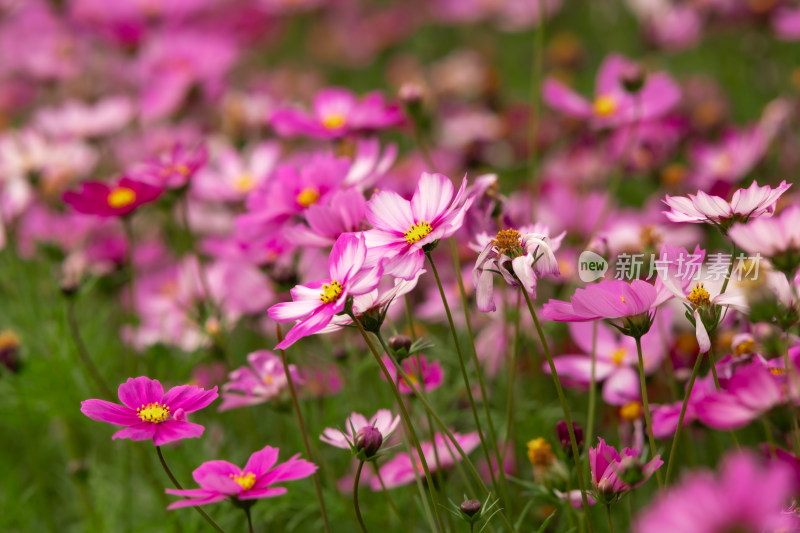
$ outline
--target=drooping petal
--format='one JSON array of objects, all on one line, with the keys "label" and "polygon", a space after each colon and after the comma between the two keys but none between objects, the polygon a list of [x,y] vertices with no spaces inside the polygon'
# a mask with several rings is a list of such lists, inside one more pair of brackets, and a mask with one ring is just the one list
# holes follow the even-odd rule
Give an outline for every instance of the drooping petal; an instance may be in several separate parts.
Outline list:
[{"label": "drooping petal", "polygon": [[153,436],[154,445],[159,446],[182,439],[189,438],[197,438],[201,437],[204,431],[204,426],[198,424],[185,421],[171,420],[166,420],[157,424],[155,435]]},{"label": "drooping petal", "polygon": [[116,432],[111,439],[126,438],[136,441],[147,440],[151,439],[155,436],[157,424],[149,422],[141,422],[137,424]]}]

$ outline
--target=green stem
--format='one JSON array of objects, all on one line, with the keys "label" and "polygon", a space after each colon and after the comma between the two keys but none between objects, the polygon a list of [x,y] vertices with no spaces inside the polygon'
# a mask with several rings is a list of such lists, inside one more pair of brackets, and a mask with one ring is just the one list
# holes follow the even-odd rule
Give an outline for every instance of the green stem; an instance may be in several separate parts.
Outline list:
[{"label": "green stem", "polygon": [[359,482],[362,470],[364,464],[364,460],[360,460],[357,469],[355,476],[353,488],[353,502],[356,515],[362,533],[367,533],[367,529],[363,521],[360,509],[358,497]]},{"label": "green stem", "polygon": [[71,335],[81,361],[96,386],[105,397],[110,398],[114,397],[113,393],[94,364],[83,341],[75,314],[74,303],[74,295],[66,297],[66,315],[69,328]]},{"label": "green stem", "polygon": [[[387,380],[401,412],[401,416],[411,441],[415,448],[424,472],[426,481],[431,490],[429,491],[432,501],[437,524],[440,531],[445,531],[437,495],[434,489],[433,481],[430,470],[425,457],[422,451],[419,439],[409,416],[401,395],[380,355],[369,337],[367,332],[359,320],[352,314],[349,316],[356,325]],[[415,390],[410,378],[406,375],[400,366],[392,358],[398,373],[413,390]],[[386,348],[384,348],[391,357],[391,351]]]},{"label": "green stem", "polygon": [[573,427],[573,422],[563,389],[561,385],[555,365],[545,336],[532,302],[528,293],[524,288],[523,284],[520,281],[520,290],[524,297],[535,326],[550,368],[556,390],[564,415],[568,431],[576,469],[576,474],[582,499],[582,503],[589,532],[593,531],[592,521],[590,517],[590,509],[588,501],[580,459],[580,455]]},{"label": "green stem", "polygon": [[[640,382],[644,412],[651,454],[651,458],[656,457],[656,447],[653,432],[651,412],[650,412],[644,367],[643,357],[641,343],[641,336],[635,337],[637,349],[638,365]],[[663,480],[659,468],[656,472],[657,481],[661,489],[663,486]]]},{"label": "green stem", "polygon": [[[504,445],[513,441],[513,430],[515,426],[514,421],[516,369],[517,363],[518,343],[520,331],[520,323],[521,315],[520,310],[521,296],[517,295],[517,301],[515,310],[514,325],[514,332],[510,355],[510,359],[508,363],[508,381],[506,422],[507,420],[506,432],[504,440]],[[505,450],[503,453],[503,460],[505,457]],[[512,446],[512,454],[514,453]]]},{"label": "green stem", "polygon": [[[376,335],[392,361],[399,375],[406,383],[412,391],[415,397],[418,398],[428,412],[454,447],[477,484],[484,493],[491,494],[489,490],[472,462],[450,430],[448,426],[436,412],[422,390],[417,388],[391,352],[380,334]],[[357,323],[362,334],[375,357],[379,357],[375,348],[366,333],[361,324]],[[506,528],[513,532],[514,530],[505,513],[498,513]]]},{"label": "green stem", "polygon": [[[507,484],[497,435],[491,414],[482,366],[479,360],[475,343],[475,338],[472,326],[466,294],[461,273],[461,266],[459,261],[455,239],[451,237],[450,241],[453,261],[464,313],[472,354],[472,362],[475,368],[478,380],[480,393],[489,432],[489,437],[492,442],[496,460],[501,487],[506,504],[509,508],[509,515],[511,502],[509,496]],[[489,470],[493,470],[489,462]],[[508,444],[504,441],[503,445]]]},{"label": "green stem", "polygon": [[249,533],[253,533],[253,527],[250,507],[245,507],[244,510],[247,519],[248,527],[248,531]]},{"label": "green stem", "polygon": [[[445,310],[458,357],[459,365],[466,390],[467,396],[486,460],[489,467],[489,471],[493,487],[497,488],[498,485],[494,474],[494,470],[491,466],[491,456],[488,445],[486,444],[476,405],[472,393],[472,389],[466,368],[465,360],[463,355],[452,315],[437,269],[429,251],[426,255],[434,275]],[[459,269],[455,274],[460,281],[461,274]],[[468,315],[466,305],[463,312]],[[479,363],[475,364],[479,367]]]},{"label": "green stem", "polygon": [[[312,459],[311,447],[299,403],[295,386],[294,385],[286,355],[284,350],[279,350],[293,406],[302,438],[306,454],[309,459]],[[314,480],[315,490],[323,521],[324,526],[326,533],[331,533],[330,526],[324,501],[321,484],[318,473],[315,472],[312,476]],[[280,325],[277,325],[277,336],[280,343],[283,339],[283,337]]]},{"label": "green stem", "polygon": [[693,391],[693,387],[701,365],[703,353],[697,355],[697,357],[688,383],[688,387],[683,400],[676,430],[672,443],[665,477],[665,483],[669,483],[675,462],[675,454],[677,449],[685,415],[690,398]]},{"label": "green stem", "polygon": [[[598,321],[593,322],[592,339],[591,358],[590,385],[588,403],[588,412],[587,421],[586,440],[587,446],[591,446],[593,442],[593,435],[595,419],[597,383],[596,382],[596,359],[598,328]],[[586,460],[588,466],[588,453]]]},{"label": "green stem", "polygon": [[614,530],[613,523],[610,511],[610,505],[606,505],[606,513],[607,523],[609,530],[610,533],[614,533]]},{"label": "green stem", "polygon": [[[182,486],[175,477],[168,466],[163,456],[160,446],[156,446],[157,455],[164,470],[170,480],[177,489],[183,490]],[[221,533],[225,533],[225,530],[214,521],[202,508],[195,506],[194,509],[217,531]]]}]

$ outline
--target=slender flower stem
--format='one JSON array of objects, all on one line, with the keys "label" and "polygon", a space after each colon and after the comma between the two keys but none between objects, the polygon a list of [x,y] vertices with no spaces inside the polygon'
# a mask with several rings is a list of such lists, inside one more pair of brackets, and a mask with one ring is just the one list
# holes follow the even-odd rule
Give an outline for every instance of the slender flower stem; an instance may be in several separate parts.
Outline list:
[{"label": "slender flower stem", "polygon": [[364,464],[364,460],[360,460],[357,469],[355,476],[353,488],[353,502],[356,515],[362,533],[367,533],[367,529],[363,521],[360,509],[358,497],[359,482],[362,470]]},{"label": "slender flower stem", "polygon": [[[586,438],[585,442],[589,443],[593,443],[593,435],[595,419],[597,385],[596,380],[596,367],[598,323],[596,320],[593,324],[592,337],[590,382],[588,406]],[[588,466],[588,453],[586,459]]]},{"label": "slender flower stem", "polygon": [[[285,350],[278,350],[281,356],[283,367],[298,424],[302,437],[306,454],[309,459],[312,459],[311,447],[299,403],[296,391],[285,352]],[[318,473],[316,471],[312,476],[314,480],[316,494],[324,524],[324,528],[327,533],[331,533],[330,526],[323,497],[321,484]],[[284,339],[279,323],[276,327],[278,341],[280,342]]]},{"label": "slender flower stem", "polygon": [[[475,368],[478,380],[480,393],[489,432],[489,437],[493,444],[493,449],[497,463],[498,474],[506,506],[510,506],[510,502],[506,478],[502,463],[502,457],[492,417],[487,394],[482,365],[479,360],[475,343],[475,338],[470,318],[469,307],[461,273],[461,269],[455,239],[451,237],[450,242],[453,261],[464,313],[472,354],[472,362]],[[490,470],[493,470],[489,462]],[[508,444],[504,441],[503,445]]]},{"label": "slender flower stem", "polygon": [[610,511],[610,505],[606,505],[606,513],[607,523],[609,530],[610,533],[614,533],[614,530],[613,523]]},{"label": "slender flower stem", "polygon": [[375,462],[372,462],[373,467],[376,476],[379,482],[381,488],[393,513],[402,524],[403,521],[399,511],[394,501],[386,487],[382,475],[380,474],[380,470]]},{"label": "slender flower stem", "polygon": [[110,388],[105,382],[102,376],[97,368],[94,364],[83,341],[75,314],[74,303],[74,295],[66,297],[66,314],[68,326],[74,343],[76,347],[80,360],[85,367],[90,377],[102,394],[108,398],[113,398],[113,394]]},{"label": "slender flower stem", "polygon": [[532,302],[528,293],[523,287],[523,283],[520,283],[520,290],[524,297],[534,323],[550,368],[556,390],[564,415],[570,439],[572,453],[576,469],[576,474],[581,495],[585,517],[589,532],[593,532],[593,528],[588,501],[581,464],[579,451],[570,412],[547,341]]},{"label": "slender flower stem", "polygon": [[[171,482],[177,489],[182,490],[183,488],[174,475],[164,459],[160,446],[156,446],[157,455],[164,470]],[[221,533],[225,533],[225,530],[210,517],[202,508],[195,506],[194,509],[217,531]]]},{"label": "slender flower stem", "polygon": [[675,456],[685,415],[690,398],[693,391],[693,387],[701,365],[703,353],[699,353],[697,357],[688,383],[688,387],[683,400],[676,430],[672,443],[665,476],[665,483],[669,483],[670,477],[673,470],[675,460]]},{"label": "slender flower stem", "polygon": [[[651,459],[656,456],[656,448],[652,424],[652,418],[649,406],[648,397],[644,367],[643,356],[641,344],[641,337],[635,337],[637,349],[639,375],[642,395],[642,399],[651,455]],[[656,470],[656,476],[660,488],[663,488],[663,482],[660,470]]]},{"label": "slender flower stem", "polygon": [[[397,387],[381,357],[360,321],[352,314],[350,316],[352,320],[356,325],[387,380],[401,412],[401,416],[409,436],[415,448],[424,472],[426,481],[431,490],[429,490],[433,505],[439,531],[445,531],[438,500],[438,496],[435,490],[433,490],[433,481],[427,461],[422,451],[419,439],[409,416],[408,412]],[[397,371],[409,386],[413,388],[411,380],[403,371],[399,364],[395,364]],[[387,349],[387,353],[391,356],[391,352]]]},{"label": "slender flower stem", "polygon": [[[464,358],[451,312],[437,269],[430,253],[426,253],[427,258],[433,272],[445,310],[458,357],[460,369],[465,386],[468,400],[476,426],[484,454],[488,465],[493,487],[497,488],[498,485],[495,477],[493,468],[491,468],[491,456],[488,445],[486,443],[477,409],[472,392]],[[456,271],[456,277],[460,278],[460,271]],[[463,312],[468,315],[466,305]]]},{"label": "slender flower stem", "polygon": [[[515,386],[515,380],[517,361],[521,314],[520,311],[521,297],[518,293],[515,310],[514,325],[514,331],[510,356],[508,364],[508,389],[507,393],[506,432],[504,440],[504,444],[513,442],[512,433],[514,428]],[[505,458],[505,450],[502,457]]]},{"label": "slender flower stem", "polygon": [[[491,493],[472,462],[447,425],[435,411],[423,391],[415,386],[410,378],[393,355],[389,349],[381,335],[376,335],[382,346],[390,357],[400,377],[407,384],[414,394],[420,401],[453,446],[464,463],[475,481],[482,491],[490,495]],[[356,322],[374,356],[379,358],[377,351],[360,323]],[[506,528],[510,531],[514,531],[513,527],[504,513],[498,513]],[[379,363],[384,367],[383,363],[379,359]]]},{"label": "slender flower stem", "polygon": [[[710,348],[707,353],[716,391],[719,392],[721,388],[716,369],[716,363],[714,354],[713,349]],[[731,430],[729,433],[738,451],[740,447],[738,440],[736,436],[735,431]]]},{"label": "slender flower stem", "polygon": [[250,507],[246,507],[244,510],[247,519],[248,527],[248,531],[249,533],[253,533],[253,527]]}]

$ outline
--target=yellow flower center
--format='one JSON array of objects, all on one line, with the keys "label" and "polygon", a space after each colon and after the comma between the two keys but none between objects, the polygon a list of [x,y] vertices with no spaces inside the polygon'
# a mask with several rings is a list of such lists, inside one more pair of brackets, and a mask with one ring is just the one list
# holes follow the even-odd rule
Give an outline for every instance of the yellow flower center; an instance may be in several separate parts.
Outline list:
[{"label": "yellow flower center", "polygon": [[319,199],[320,195],[319,191],[315,188],[307,187],[300,192],[296,197],[297,202],[303,207],[306,208],[316,203]]},{"label": "yellow flower center", "polygon": [[697,283],[690,293],[687,298],[695,307],[699,307],[706,304],[710,303],[710,295],[705,288],[703,283]]},{"label": "yellow flower center", "polygon": [[419,382],[419,381],[416,375],[412,374],[407,374],[408,376],[408,380],[404,379],[406,378],[401,378],[404,383],[411,388],[413,385],[413,388],[418,388]]},{"label": "yellow flower center", "polygon": [[132,189],[125,187],[117,187],[111,190],[107,198],[108,205],[114,208],[120,208],[128,206],[134,203],[136,199],[136,193]]},{"label": "yellow flower center", "polygon": [[522,255],[523,249],[522,251],[521,235],[516,229],[508,229],[499,231],[493,240],[493,244],[498,253],[514,258]]},{"label": "yellow flower center", "polygon": [[408,244],[413,244],[419,241],[431,233],[432,229],[431,225],[426,220],[422,220],[410,226],[409,230],[404,233],[405,238]]},{"label": "yellow flower center", "polygon": [[188,176],[191,172],[188,166],[179,162],[178,164],[172,164],[167,166],[162,169],[161,173],[164,177],[174,173],[179,174],[183,176]]},{"label": "yellow flower center", "polygon": [[0,352],[11,349],[15,349],[19,347],[20,343],[20,338],[13,332],[9,330],[3,330],[0,334]]},{"label": "yellow flower center", "polygon": [[264,383],[268,385],[270,385],[272,384],[274,380],[272,376],[270,375],[266,375],[263,379]]},{"label": "yellow flower center", "polygon": [[753,353],[755,352],[755,343],[752,339],[748,339],[739,343],[734,349],[734,354],[737,356],[741,356]]},{"label": "yellow flower center", "polygon": [[620,295],[620,299],[623,304],[627,303],[626,302],[626,301],[623,295]]},{"label": "yellow flower center", "polygon": [[343,288],[341,284],[337,280],[332,280],[330,284],[323,284],[319,299],[326,304],[334,302],[338,299],[342,292]]},{"label": "yellow flower center", "polygon": [[621,365],[624,358],[626,354],[626,350],[621,348],[612,351],[611,358],[614,364],[618,366]]},{"label": "yellow flower center", "polygon": [[238,475],[230,474],[230,478],[234,480],[242,489],[247,490],[251,489],[255,485],[256,477],[254,473],[243,474]]},{"label": "yellow flower center", "polygon": [[145,405],[144,403],[140,408],[137,409],[137,414],[143,422],[159,423],[167,419],[169,416],[170,407],[156,402]]},{"label": "yellow flower center", "polygon": [[594,100],[593,109],[596,114],[602,116],[608,116],[614,113],[617,109],[618,105],[616,100],[613,96],[607,95],[601,95]]},{"label": "yellow flower center", "polygon": [[246,193],[252,190],[256,183],[255,179],[253,175],[249,173],[245,173],[237,177],[233,184],[233,187],[236,192],[242,193]]},{"label": "yellow flower center", "polygon": [[555,458],[550,445],[546,440],[540,437],[532,440],[527,443],[528,452],[527,450],[529,459],[533,466],[548,466],[554,462]]},{"label": "yellow flower center", "polygon": [[624,421],[632,422],[641,418],[643,414],[643,407],[641,403],[637,401],[632,401],[622,406],[619,411],[620,416]]},{"label": "yellow flower center", "polygon": [[340,113],[335,113],[326,116],[322,119],[322,123],[325,128],[332,130],[338,129],[342,128],[345,124],[347,119],[345,115]]}]

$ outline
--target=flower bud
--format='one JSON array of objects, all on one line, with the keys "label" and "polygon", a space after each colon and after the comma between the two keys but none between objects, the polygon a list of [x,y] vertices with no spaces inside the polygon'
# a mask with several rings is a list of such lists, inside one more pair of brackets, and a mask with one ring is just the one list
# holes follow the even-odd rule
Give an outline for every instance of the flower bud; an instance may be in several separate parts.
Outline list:
[{"label": "flower bud", "polygon": [[368,425],[360,429],[357,433],[354,440],[354,444],[357,451],[363,453],[365,458],[368,459],[374,456],[380,448],[383,442],[383,437],[380,431],[375,426]]},{"label": "flower bud", "polygon": [[459,508],[464,514],[471,518],[480,513],[482,507],[482,503],[481,501],[473,499],[463,501]]},{"label": "flower bud", "polygon": [[[567,423],[562,420],[557,423],[556,428],[557,438],[562,449],[571,456],[572,450],[570,438]],[[575,436],[576,442],[579,452],[581,451],[584,443],[584,434],[582,428],[577,423],[573,422],[572,425]]]},{"label": "flower bud", "polygon": [[15,373],[19,370],[19,353],[20,339],[16,334],[9,330],[0,331],[0,364],[6,367],[10,372]]},{"label": "flower bud", "polygon": [[643,69],[638,64],[628,69],[621,77],[621,81],[623,86],[626,91],[632,94],[637,94],[642,88],[646,79],[646,75]]},{"label": "flower bud", "polygon": [[411,338],[405,335],[399,334],[393,336],[389,338],[388,343],[390,348],[401,358],[410,354],[410,350],[413,342]]}]

